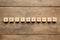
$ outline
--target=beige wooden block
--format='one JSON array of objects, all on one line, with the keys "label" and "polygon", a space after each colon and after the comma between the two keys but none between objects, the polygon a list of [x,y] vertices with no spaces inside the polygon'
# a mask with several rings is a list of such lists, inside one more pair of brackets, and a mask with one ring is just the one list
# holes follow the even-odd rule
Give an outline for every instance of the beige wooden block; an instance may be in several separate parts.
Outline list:
[{"label": "beige wooden block", "polygon": [[42,17],[42,22],[46,22],[46,17]]},{"label": "beige wooden block", "polygon": [[21,17],[21,21],[20,19],[21,22],[25,22],[25,17]]},{"label": "beige wooden block", "polygon": [[37,17],[36,21],[39,22],[41,22],[41,17]]},{"label": "beige wooden block", "polygon": [[14,22],[14,17],[10,17],[9,20],[9,22]]},{"label": "beige wooden block", "polygon": [[57,17],[53,17],[53,22],[57,22]]},{"label": "beige wooden block", "polygon": [[26,22],[30,22],[31,21],[30,17],[26,17]]},{"label": "beige wooden block", "polygon": [[8,22],[8,17],[4,17],[3,20],[3,22]]},{"label": "beige wooden block", "polygon": [[15,22],[19,22],[19,17],[15,17]]},{"label": "beige wooden block", "polygon": [[31,17],[31,22],[36,22],[36,17]]},{"label": "beige wooden block", "polygon": [[52,22],[52,18],[50,17],[48,17],[47,20],[47,22]]}]

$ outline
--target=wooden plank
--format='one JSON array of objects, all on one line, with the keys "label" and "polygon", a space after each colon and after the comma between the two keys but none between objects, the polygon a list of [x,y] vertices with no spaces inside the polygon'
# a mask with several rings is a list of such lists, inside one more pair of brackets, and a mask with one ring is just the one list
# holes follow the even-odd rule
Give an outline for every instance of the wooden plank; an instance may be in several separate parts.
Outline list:
[{"label": "wooden plank", "polygon": [[0,6],[60,6],[60,0],[0,0]]},{"label": "wooden plank", "polygon": [[0,40],[2,40],[2,35],[0,35]]},{"label": "wooden plank", "polygon": [[[60,19],[59,21],[60,17],[60,7],[56,8],[58,7],[0,7],[0,15],[1,13],[0,18],[0,34],[60,34]],[[52,24],[44,23],[46,24],[40,23],[41,24],[36,23],[32,24],[33,23],[27,24],[28,23],[21,24],[23,23],[17,23],[19,24],[14,23],[10,24],[12,23],[4,24],[2,21],[3,17],[6,17],[4,16],[11,17],[18,17],[16,16],[20,17],[24,16],[22,17],[38,17],[36,16],[45,17],[43,16],[48,17],[57,17],[58,18],[58,22],[56,24],[50,23]]]},{"label": "wooden plank", "polygon": [[60,40],[60,35],[3,35],[2,38],[2,40]]}]

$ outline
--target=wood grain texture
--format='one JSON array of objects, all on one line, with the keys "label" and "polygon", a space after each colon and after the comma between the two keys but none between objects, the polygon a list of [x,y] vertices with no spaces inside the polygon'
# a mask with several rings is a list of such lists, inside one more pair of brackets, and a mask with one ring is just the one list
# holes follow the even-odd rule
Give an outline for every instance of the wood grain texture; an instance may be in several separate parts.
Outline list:
[{"label": "wood grain texture", "polygon": [[2,35],[0,35],[0,40],[2,40]]},{"label": "wood grain texture", "polygon": [[[0,34],[14,34],[12,35],[17,34],[60,34],[60,19],[59,21],[60,17],[60,7],[56,8],[58,7],[0,7]],[[38,17],[36,16],[44,17],[42,16],[49,17],[57,17],[58,18],[58,22],[56,24],[50,23],[52,24],[44,23],[46,24],[40,23],[41,24],[36,23],[32,24],[31,22],[30,24],[24,23],[25,24],[20,23],[18,24],[14,23],[10,24],[12,23],[4,24],[2,21],[3,17],[6,17],[4,16],[11,17],[18,17],[16,16],[20,17],[24,16],[25,17]]]},{"label": "wood grain texture", "polygon": [[[0,40],[60,40],[60,0],[0,0]],[[34,24],[32,23],[27,24],[29,23],[22,23],[24,24],[20,23],[16,24],[18,23],[6,23],[8,24],[3,23],[2,19],[3,21],[3,17],[38,17],[36,16],[45,17],[43,16],[48,17],[57,17],[58,18],[58,22],[54,24],[52,22],[51,24],[45,23],[46,24],[40,23],[41,24],[35,23]]]},{"label": "wood grain texture", "polygon": [[60,0],[0,0],[0,6],[60,6]]},{"label": "wood grain texture", "polygon": [[2,35],[2,40],[60,40],[60,35]]}]

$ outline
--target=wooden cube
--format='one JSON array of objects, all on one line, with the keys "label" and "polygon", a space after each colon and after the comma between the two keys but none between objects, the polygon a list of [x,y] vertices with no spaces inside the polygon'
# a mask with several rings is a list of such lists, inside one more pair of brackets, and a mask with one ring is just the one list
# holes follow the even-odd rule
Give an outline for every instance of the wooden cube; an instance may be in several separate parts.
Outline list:
[{"label": "wooden cube", "polygon": [[48,17],[47,20],[47,22],[52,22],[52,18],[50,17]]},{"label": "wooden cube", "polygon": [[19,22],[19,17],[15,17],[15,22]]},{"label": "wooden cube", "polygon": [[3,22],[8,22],[8,17],[4,17],[3,20]]},{"label": "wooden cube", "polygon": [[57,22],[57,17],[53,17],[53,22]]},{"label": "wooden cube", "polygon": [[42,22],[46,22],[46,17],[42,17]]},{"label": "wooden cube", "polygon": [[30,22],[31,21],[30,17],[26,17],[26,22]]},{"label": "wooden cube", "polygon": [[21,17],[20,20],[21,22],[25,22],[25,17]]},{"label": "wooden cube", "polygon": [[14,22],[14,17],[10,17],[9,20],[9,22]]},{"label": "wooden cube", "polygon": [[36,21],[39,22],[41,22],[41,17],[37,17]]},{"label": "wooden cube", "polygon": [[36,17],[31,17],[31,22],[36,22]]}]

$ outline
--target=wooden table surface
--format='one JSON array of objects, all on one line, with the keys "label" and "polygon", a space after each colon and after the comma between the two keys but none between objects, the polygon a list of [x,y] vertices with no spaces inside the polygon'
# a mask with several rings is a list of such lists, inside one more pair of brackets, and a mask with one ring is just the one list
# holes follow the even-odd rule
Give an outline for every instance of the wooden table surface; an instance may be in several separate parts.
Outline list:
[{"label": "wooden table surface", "polygon": [[[0,0],[0,40],[60,40],[60,0]],[[37,24],[39,23],[33,23],[35,24],[32,23],[27,24],[29,23],[22,23],[24,24],[20,23],[16,24],[18,23],[11,23],[13,24],[10,23],[6,24],[2,22],[4,16],[5,17],[39,17],[37,16],[44,17],[57,17],[58,19],[57,23],[53,24],[53,23],[48,24],[48,23],[43,24],[45,23],[41,23]]]}]

